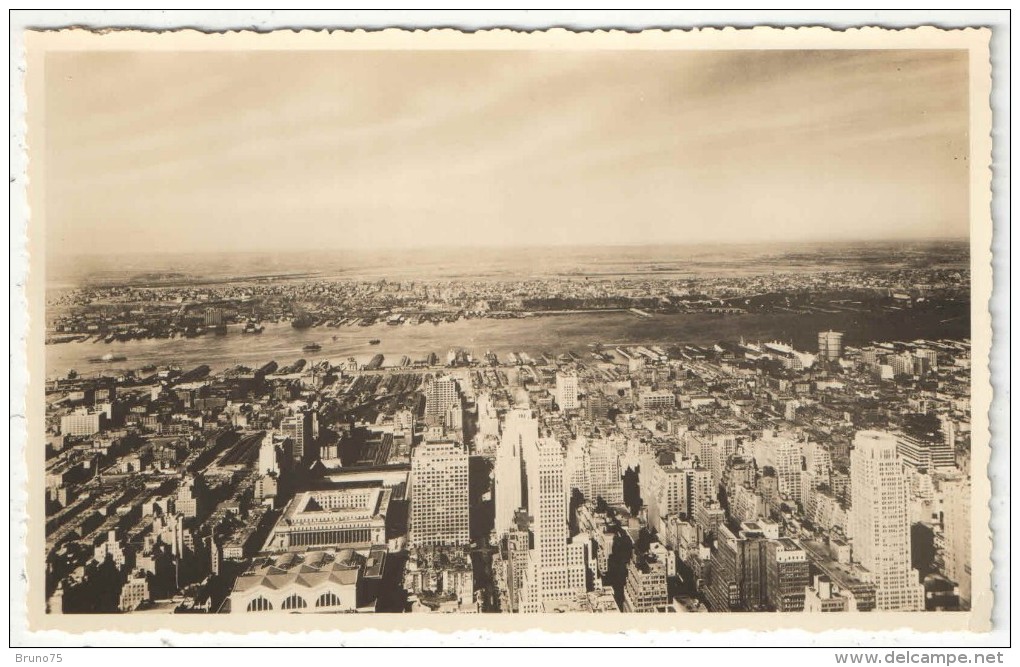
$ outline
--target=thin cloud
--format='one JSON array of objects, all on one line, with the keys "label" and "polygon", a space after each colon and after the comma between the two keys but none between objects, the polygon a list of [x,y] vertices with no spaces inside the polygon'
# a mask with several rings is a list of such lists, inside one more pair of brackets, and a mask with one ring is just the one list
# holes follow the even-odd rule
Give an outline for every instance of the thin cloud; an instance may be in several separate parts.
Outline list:
[{"label": "thin cloud", "polygon": [[50,54],[47,63],[47,234],[50,253],[242,250],[431,246],[721,242],[815,238],[899,238],[966,235],[968,227],[967,54],[947,51],[790,51],[682,52],[532,52],[108,53]]}]

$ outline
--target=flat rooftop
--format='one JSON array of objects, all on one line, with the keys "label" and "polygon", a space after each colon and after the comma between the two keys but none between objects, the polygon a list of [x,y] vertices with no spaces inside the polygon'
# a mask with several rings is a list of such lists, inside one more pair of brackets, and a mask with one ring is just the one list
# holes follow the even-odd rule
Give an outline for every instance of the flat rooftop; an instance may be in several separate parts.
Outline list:
[{"label": "flat rooftop", "polygon": [[788,551],[799,551],[803,550],[802,547],[790,538],[786,537],[782,537],[777,540],[778,543],[783,550]]},{"label": "flat rooftop", "polygon": [[835,582],[847,588],[863,586],[875,586],[865,578],[869,573],[860,566],[843,564],[833,559],[825,545],[815,541],[804,541],[803,545],[808,553],[810,558],[818,568]]},{"label": "flat rooftop", "polygon": [[288,521],[293,524],[316,523],[330,519],[343,520],[362,520],[385,519],[392,491],[384,487],[371,487],[365,488],[333,489],[329,490],[309,491],[297,494],[288,504],[280,521]]}]

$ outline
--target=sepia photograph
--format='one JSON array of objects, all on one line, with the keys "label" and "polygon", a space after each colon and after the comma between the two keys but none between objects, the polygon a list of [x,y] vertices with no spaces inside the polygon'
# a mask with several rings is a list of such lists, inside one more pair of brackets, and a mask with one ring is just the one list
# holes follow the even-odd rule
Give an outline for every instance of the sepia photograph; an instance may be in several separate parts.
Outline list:
[{"label": "sepia photograph", "polygon": [[885,628],[988,629],[992,603],[988,483],[991,254],[988,31],[756,30],[595,34],[431,31],[235,34],[54,31],[27,35],[30,283],[27,572],[30,627],[48,629],[252,629],[585,627],[608,631],[642,628]]}]

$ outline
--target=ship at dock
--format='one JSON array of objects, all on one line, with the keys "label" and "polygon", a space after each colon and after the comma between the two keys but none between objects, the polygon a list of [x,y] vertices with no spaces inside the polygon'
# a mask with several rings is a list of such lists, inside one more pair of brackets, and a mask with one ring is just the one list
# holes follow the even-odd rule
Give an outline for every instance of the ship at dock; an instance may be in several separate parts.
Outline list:
[{"label": "ship at dock", "polygon": [[110,352],[99,357],[93,357],[88,360],[91,363],[110,363],[126,361],[127,357],[123,355],[115,355]]}]

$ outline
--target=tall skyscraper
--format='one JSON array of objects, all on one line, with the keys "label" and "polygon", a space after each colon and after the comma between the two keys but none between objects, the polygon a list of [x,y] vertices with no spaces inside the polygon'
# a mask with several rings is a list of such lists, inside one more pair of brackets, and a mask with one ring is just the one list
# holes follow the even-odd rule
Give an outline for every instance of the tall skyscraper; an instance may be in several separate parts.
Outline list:
[{"label": "tall skyscraper", "polygon": [[410,546],[455,545],[465,545],[469,543],[469,507],[468,456],[462,444],[448,441],[420,443],[413,451],[411,465]]},{"label": "tall skyscraper", "polygon": [[961,605],[969,608],[971,597],[971,489],[969,480],[963,477],[945,479],[941,484],[944,510],[943,523],[945,546],[943,557],[945,565],[945,576],[957,583]]},{"label": "tall skyscraper", "polygon": [[766,541],[765,548],[765,572],[766,594],[769,607],[779,612],[798,612],[804,609],[805,592],[810,583],[810,568],[806,551],[794,540],[787,538]]},{"label": "tall skyscraper", "polygon": [[586,396],[584,402],[584,413],[585,419],[593,421],[599,419],[607,419],[609,407],[609,402],[606,396],[600,391],[591,391]]},{"label": "tall skyscraper", "polygon": [[175,506],[177,513],[186,518],[194,518],[203,514],[206,508],[206,486],[201,475],[187,474],[181,480],[177,492]]},{"label": "tall skyscraper", "polygon": [[304,462],[314,461],[318,456],[313,437],[313,424],[314,416],[312,411],[306,410],[285,418],[281,422],[280,431],[293,442],[293,457],[295,461]]},{"label": "tall skyscraper", "polygon": [[583,543],[569,543],[568,503],[565,485],[563,450],[559,442],[551,438],[540,438],[522,448],[526,481],[528,514],[532,517],[533,546],[530,553],[522,589],[521,612],[540,613],[545,602],[570,598],[586,591],[585,566],[585,547]]},{"label": "tall skyscraper", "polygon": [[831,331],[818,332],[818,338],[819,356],[821,360],[835,361],[841,357],[843,349],[843,333]]},{"label": "tall skyscraper", "polygon": [[769,462],[774,466],[778,480],[778,487],[780,494],[798,503],[802,501],[801,483],[802,479],[802,443],[798,442],[791,437],[779,435],[768,439],[767,451]]},{"label": "tall skyscraper", "polygon": [[622,504],[623,497],[622,471],[619,454],[611,442],[604,438],[597,438],[593,440],[580,436],[569,443],[566,455],[566,472],[568,483],[568,496],[572,489],[577,489],[588,500],[594,501],[599,498],[610,504]]},{"label": "tall skyscraper", "polygon": [[278,475],[280,471],[279,460],[280,451],[276,443],[272,433],[267,433],[264,438],[260,446],[258,463],[259,467],[257,471],[259,475],[269,473]]},{"label": "tall skyscraper", "polygon": [[717,538],[711,557],[711,566],[706,595],[710,610],[717,612],[744,611],[758,611],[764,608],[767,601],[764,595],[765,587],[763,577],[765,571],[763,567],[765,536],[758,530],[740,530],[736,534],[725,525],[719,525],[717,533]]},{"label": "tall skyscraper", "polygon": [[650,526],[661,532],[663,528],[662,521],[668,516],[674,516],[687,513],[687,471],[674,466],[661,464],[652,456],[643,459],[640,464],[639,482],[641,495],[648,509],[648,521]]},{"label": "tall skyscraper", "polygon": [[556,376],[556,388],[555,399],[558,406],[561,411],[574,410],[579,408],[578,394],[579,392],[578,379],[576,373],[564,372],[559,372]]},{"label": "tall skyscraper", "polygon": [[703,507],[717,498],[717,494],[713,486],[711,472],[703,467],[696,466],[691,459],[686,459],[679,462],[676,466],[684,471],[686,478],[685,489],[687,494],[684,512],[690,519],[697,515],[699,508]]},{"label": "tall skyscraper", "polygon": [[886,611],[924,611],[924,589],[917,570],[911,568],[911,553],[909,507],[909,484],[903,469],[903,463],[897,452],[897,440],[895,435],[878,431],[862,431],[857,433],[851,455],[851,520],[854,558],[875,577],[876,588],[876,609]]},{"label": "tall skyscraper", "polygon": [[623,504],[623,493],[622,470],[619,453],[610,441],[605,438],[599,438],[588,442],[588,453],[587,462],[589,473],[590,497],[594,499],[599,498],[610,504]]},{"label": "tall skyscraper", "polygon": [[575,490],[579,491],[586,499],[593,499],[590,495],[591,488],[588,465],[587,440],[583,435],[570,440],[567,444],[565,454],[565,464],[566,490],[569,496]]},{"label": "tall skyscraper", "polygon": [[526,446],[531,447],[538,439],[538,421],[530,410],[517,408],[507,413],[494,467],[495,519],[494,527],[498,538],[515,528],[515,513],[523,506],[522,483],[522,449]]},{"label": "tall skyscraper", "polygon": [[432,379],[425,388],[425,419],[428,426],[446,425],[451,408],[457,407],[461,404],[459,389],[455,380],[450,375]]},{"label": "tall skyscraper", "polygon": [[530,552],[532,535],[530,531],[530,520],[526,511],[520,510],[515,516],[513,528],[506,533],[505,540],[504,562],[507,586],[507,610],[513,612],[519,611],[520,591],[526,579],[526,572]]},{"label": "tall skyscraper", "polygon": [[477,422],[476,443],[487,438],[498,438],[500,434],[500,425],[498,413],[491,396],[488,392],[482,392],[478,397],[476,402],[477,410]]}]

